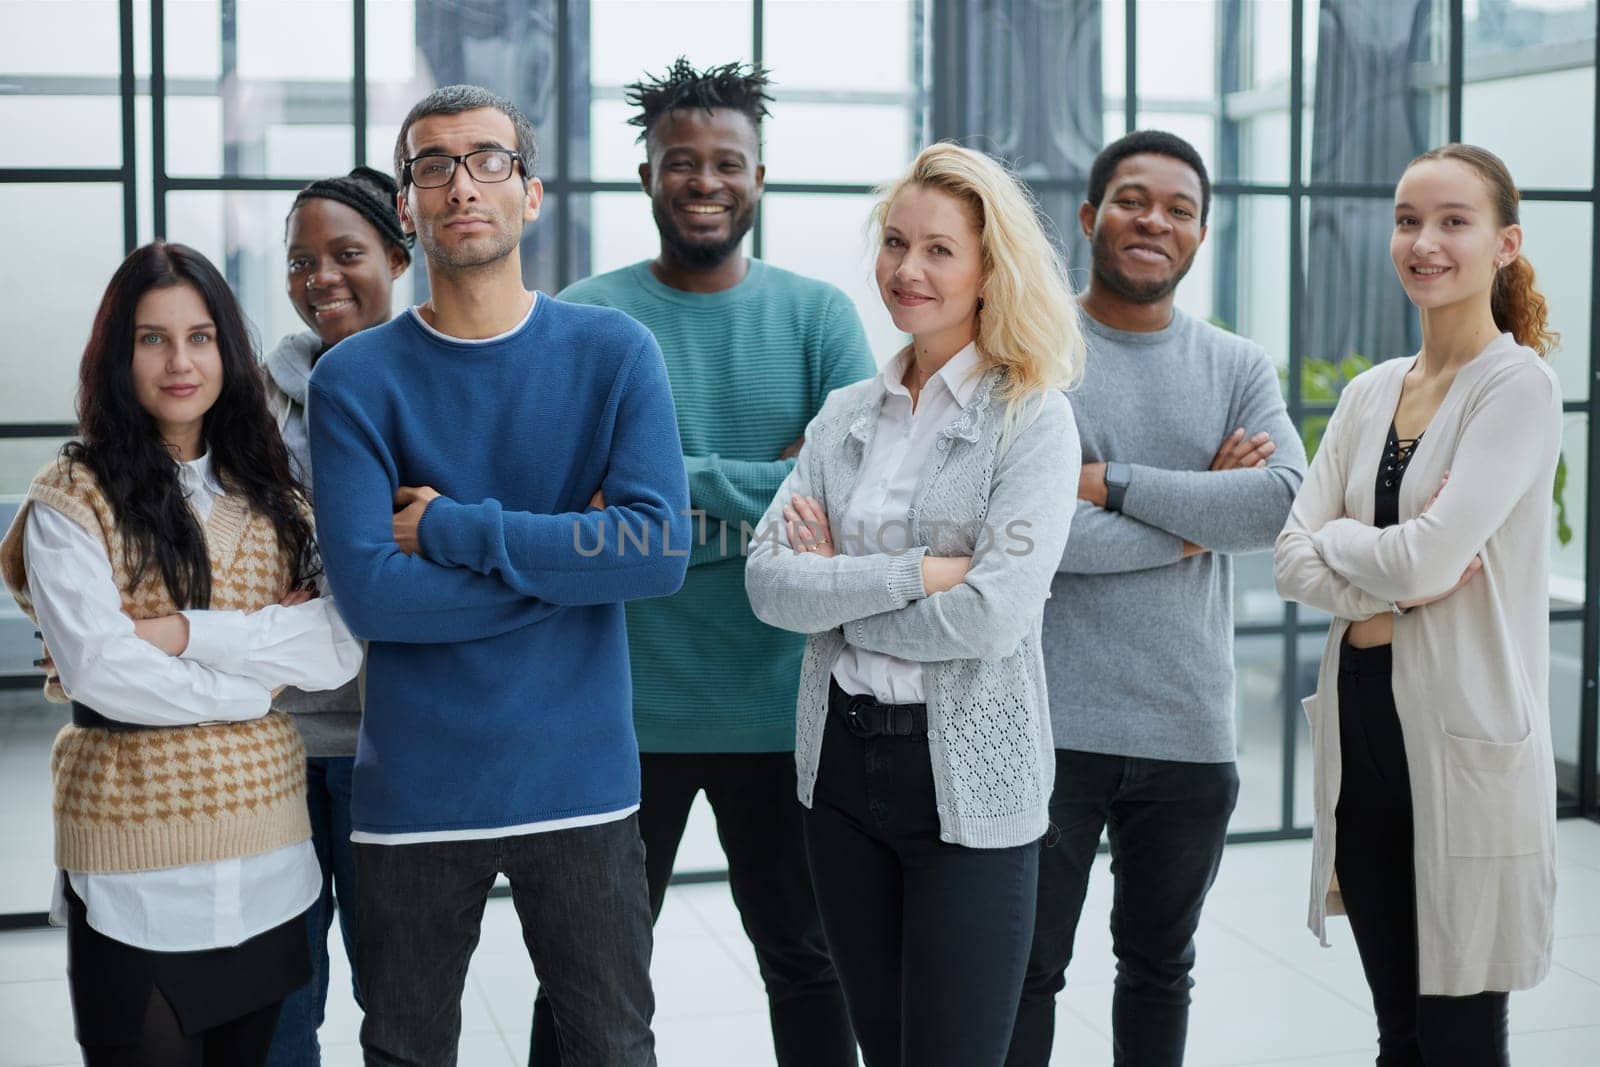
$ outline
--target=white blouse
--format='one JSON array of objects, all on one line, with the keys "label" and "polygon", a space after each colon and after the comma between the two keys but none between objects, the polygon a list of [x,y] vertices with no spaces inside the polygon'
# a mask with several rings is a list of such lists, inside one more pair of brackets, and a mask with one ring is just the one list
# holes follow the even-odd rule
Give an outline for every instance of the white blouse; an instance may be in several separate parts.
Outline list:
[{"label": "white blouse", "polygon": [[[903,382],[912,353],[908,347],[888,363],[880,374],[887,392],[853,495],[844,514],[843,528],[831,532],[837,553],[851,555],[903,552],[909,548],[909,510],[927,461],[933,455],[937,434],[950,425],[970,401],[983,375],[976,345],[970,343],[954,355],[924,386],[913,411],[910,393]],[[923,664],[846,644],[833,665],[832,676],[844,692],[854,695],[868,694],[884,704],[924,703]]]},{"label": "white blouse", "polygon": [[[270,606],[255,612],[187,610],[190,643],[180,657],[171,657],[137,636],[132,619],[124,613],[105,545],[55,509],[35,500],[29,508],[24,534],[29,590],[43,636],[67,694],[103,714],[127,722],[160,726],[254,719],[271,710],[271,690],[284,683],[310,690],[333,689],[355,676],[361,660],[361,645],[347,629],[329,597],[293,607]],[[256,855],[152,871],[108,874],[58,872],[51,914],[53,923],[65,921],[65,877],[85,904],[89,924],[102,934],[135,947],[159,951],[193,951],[235,945],[287,921],[310,906],[320,891],[321,875],[311,840]],[[205,456],[179,466],[182,488],[203,524],[222,491]]]}]

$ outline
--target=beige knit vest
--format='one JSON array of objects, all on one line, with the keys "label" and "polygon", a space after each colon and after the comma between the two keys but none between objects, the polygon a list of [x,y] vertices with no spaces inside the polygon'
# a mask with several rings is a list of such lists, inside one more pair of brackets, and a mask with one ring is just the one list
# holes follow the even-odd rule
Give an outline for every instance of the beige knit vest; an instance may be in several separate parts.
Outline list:
[{"label": "beige knit vest", "polygon": [[[298,732],[285,714],[275,712],[247,722],[119,731],[66,725],[57,736],[52,753],[56,866],[73,872],[108,873],[161,869],[261,853],[308,839],[310,830],[305,799],[305,754]],[[136,620],[172,614],[177,610],[157,569],[151,566],[137,584],[131,582],[113,511],[88,468],[57,458],[36,476],[0,548],[0,574],[25,613],[35,616],[28,594],[22,532],[33,501],[47,503],[104,543],[127,614]],[[234,493],[217,498],[204,529],[212,571],[211,609],[250,611],[278,602],[292,585],[292,567],[280,552],[273,524]],[[65,700],[58,678],[47,680],[47,696]],[[115,719],[115,709],[95,709]]]}]

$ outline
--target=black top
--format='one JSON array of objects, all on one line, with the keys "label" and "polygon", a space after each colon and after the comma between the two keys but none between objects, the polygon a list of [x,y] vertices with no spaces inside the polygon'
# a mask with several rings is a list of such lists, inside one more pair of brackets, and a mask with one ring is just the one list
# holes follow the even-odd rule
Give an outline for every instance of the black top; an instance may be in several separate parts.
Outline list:
[{"label": "black top", "polygon": [[1374,526],[1384,528],[1398,524],[1399,494],[1402,480],[1422,436],[1404,439],[1398,437],[1392,422],[1377,473],[1374,509]]}]

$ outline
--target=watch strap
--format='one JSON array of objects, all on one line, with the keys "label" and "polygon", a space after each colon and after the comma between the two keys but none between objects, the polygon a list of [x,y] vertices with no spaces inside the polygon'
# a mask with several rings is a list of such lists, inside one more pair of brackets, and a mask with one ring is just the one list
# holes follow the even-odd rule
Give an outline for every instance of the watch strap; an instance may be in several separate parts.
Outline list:
[{"label": "watch strap", "polygon": [[1109,462],[1106,467],[1105,473],[1106,493],[1106,511],[1121,512],[1126,491],[1131,480],[1131,468],[1129,464],[1120,462]]}]

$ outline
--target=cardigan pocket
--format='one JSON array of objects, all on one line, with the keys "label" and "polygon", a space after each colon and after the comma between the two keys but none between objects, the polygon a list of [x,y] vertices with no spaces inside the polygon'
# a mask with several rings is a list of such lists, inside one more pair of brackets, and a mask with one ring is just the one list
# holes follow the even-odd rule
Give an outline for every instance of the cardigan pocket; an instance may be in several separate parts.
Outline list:
[{"label": "cardigan pocket", "polygon": [[1540,827],[1541,789],[1537,765],[1533,757],[1534,737],[1531,731],[1518,742],[1498,742],[1467,738],[1443,731],[1447,854],[1457,857],[1502,857],[1540,852],[1543,840]]}]

